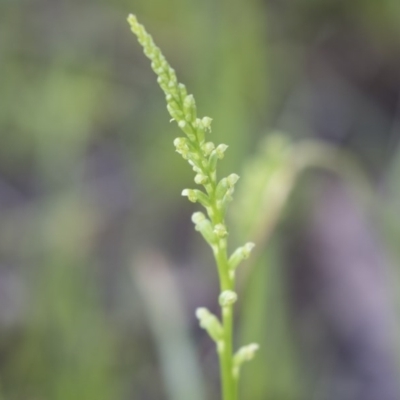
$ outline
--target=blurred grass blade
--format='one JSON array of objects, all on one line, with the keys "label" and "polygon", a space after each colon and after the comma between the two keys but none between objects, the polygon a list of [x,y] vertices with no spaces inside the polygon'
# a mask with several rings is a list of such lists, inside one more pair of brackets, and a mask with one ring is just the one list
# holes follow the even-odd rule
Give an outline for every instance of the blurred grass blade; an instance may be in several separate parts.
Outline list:
[{"label": "blurred grass blade", "polygon": [[132,269],[133,280],[140,292],[150,327],[158,348],[160,363],[169,400],[206,400],[205,391],[201,370],[198,363],[194,344],[190,337],[188,323],[183,306],[184,302],[180,295],[180,290],[172,269],[166,260],[160,254],[149,253],[136,260]]}]

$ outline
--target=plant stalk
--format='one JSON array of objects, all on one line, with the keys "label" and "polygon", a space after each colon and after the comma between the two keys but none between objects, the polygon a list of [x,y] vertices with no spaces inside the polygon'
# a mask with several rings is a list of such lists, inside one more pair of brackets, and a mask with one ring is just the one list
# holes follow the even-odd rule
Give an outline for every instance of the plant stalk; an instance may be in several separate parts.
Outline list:
[{"label": "plant stalk", "polygon": [[[218,352],[221,375],[221,384],[222,400],[236,400],[237,396],[233,374],[233,305],[221,307],[222,316],[223,338],[222,345],[219,346]],[[229,276],[229,270],[226,249],[226,240],[224,239],[220,241],[220,245],[217,252],[215,253],[215,257],[219,273],[220,281],[220,288],[221,292],[228,290],[234,290],[234,278]]]},{"label": "plant stalk", "polygon": [[200,326],[206,330],[217,345],[221,374],[221,382],[222,400],[237,400],[237,385],[240,364],[251,359],[258,348],[256,344],[245,346],[240,349],[233,356],[233,304],[237,299],[237,295],[234,291],[235,285],[234,270],[241,261],[249,256],[254,243],[247,243],[242,247],[237,248],[229,259],[227,253],[227,238],[228,233],[225,223],[226,205],[231,201],[234,188],[239,176],[233,173],[217,182],[217,161],[224,157],[224,153],[228,146],[224,144],[216,146],[211,142],[205,142],[205,134],[211,132],[211,125],[212,119],[208,117],[198,118],[195,101],[193,95],[187,93],[186,86],[178,82],[175,71],[169,64],[146,30],[143,25],[139,24],[135,16],[130,14],[128,20],[132,31],[137,37],[144,50],[145,55],[151,60],[151,66],[157,76],[157,80],[166,97],[167,107],[169,114],[186,136],[175,138],[174,143],[176,150],[189,163],[196,175],[194,179],[195,183],[204,187],[205,191],[194,189],[186,189],[181,193],[193,202],[198,202],[207,209],[208,218],[201,212],[194,213],[192,217],[196,229],[201,233],[208,244],[212,247],[217,266],[221,290],[220,301],[222,318],[220,320],[205,308],[201,307],[196,310],[196,315],[200,322]]}]

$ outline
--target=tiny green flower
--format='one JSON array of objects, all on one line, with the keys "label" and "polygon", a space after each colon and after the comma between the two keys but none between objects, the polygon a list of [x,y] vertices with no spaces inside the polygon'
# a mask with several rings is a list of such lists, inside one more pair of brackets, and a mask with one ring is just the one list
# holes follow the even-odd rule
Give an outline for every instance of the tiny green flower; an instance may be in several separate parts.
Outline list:
[{"label": "tiny green flower", "polygon": [[252,343],[250,344],[242,347],[235,353],[234,360],[235,365],[239,365],[244,362],[247,361],[251,360],[259,349],[259,345],[256,343]]},{"label": "tiny green flower", "polygon": [[234,253],[233,253],[229,259],[229,268],[231,271],[235,270],[240,263],[240,262],[249,257],[251,252],[255,245],[254,243],[250,242],[248,242],[242,247],[237,248]]},{"label": "tiny green flower", "polygon": [[184,196],[188,197],[189,201],[193,202],[193,203],[197,202],[198,198],[197,198],[195,190],[189,189],[184,189],[182,192],[182,196]]},{"label": "tiny green flower", "polygon": [[216,191],[216,199],[221,201],[226,194],[230,187],[229,183],[227,178],[222,178],[224,179],[221,179],[217,186]]},{"label": "tiny green flower", "polygon": [[199,190],[195,189],[184,189],[182,192],[182,196],[184,196],[188,197],[189,201],[193,202],[194,203],[198,202],[207,208],[210,206],[210,200],[208,196],[203,192]]},{"label": "tiny green flower", "polygon": [[228,234],[228,232],[225,225],[223,224],[216,224],[214,228],[214,233],[220,238],[225,238]]},{"label": "tiny green flower", "polygon": [[245,362],[252,360],[254,358],[255,354],[259,349],[259,345],[256,343],[252,343],[248,345],[241,347],[235,354],[233,360],[233,374],[237,380],[239,374],[241,365]]},{"label": "tiny green flower", "polygon": [[177,152],[185,159],[187,159],[189,155],[189,151],[190,149],[188,143],[188,139],[180,137],[179,137],[174,140],[174,144]]},{"label": "tiny green flower", "polygon": [[223,159],[225,151],[227,150],[228,146],[225,144],[221,144],[217,146],[216,151],[217,156],[219,159]]},{"label": "tiny green flower", "polygon": [[221,307],[225,307],[233,305],[237,300],[238,296],[237,295],[234,291],[228,290],[226,290],[221,293],[219,297],[219,303]]},{"label": "tiny green flower", "polygon": [[204,126],[205,131],[211,132],[211,128],[212,118],[208,117],[203,117],[201,121],[203,128]]},{"label": "tiny green flower", "polygon": [[207,183],[208,181],[208,177],[200,173],[198,173],[195,177],[194,179],[195,183],[203,185]]},{"label": "tiny green flower", "polygon": [[219,342],[223,336],[223,329],[217,317],[206,308],[202,307],[196,310],[196,316],[199,320],[200,326],[207,331],[209,335],[215,342]]},{"label": "tiny green flower", "polygon": [[205,215],[201,212],[195,212],[192,216],[192,221],[194,224],[198,224],[205,220],[206,219]]},{"label": "tiny green flower", "polygon": [[[237,174],[233,173],[234,174],[230,174],[227,178],[229,186],[232,187],[236,184],[239,179],[239,176]],[[217,149],[218,151],[218,148]]]},{"label": "tiny green flower", "polygon": [[192,217],[192,221],[193,221],[195,225],[195,229],[201,233],[204,238],[211,246],[215,245],[218,239],[215,233],[214,233],[211,221],[204,216],[205,215],[199,212],[196,212]]},{"label": "tiny green flower", "polygon": [[209,156],[211,153],[215,148],[215,146],[213,142],[207,142],[202,145],[202,149],[205,157]]},{"label": "tiny green flower", "polygon": [[196,106],[195,101],[193,95],[190,94],[185,97],[183,105],[184,110],[186,119],[188,121],[195,121],[196,119]]}]

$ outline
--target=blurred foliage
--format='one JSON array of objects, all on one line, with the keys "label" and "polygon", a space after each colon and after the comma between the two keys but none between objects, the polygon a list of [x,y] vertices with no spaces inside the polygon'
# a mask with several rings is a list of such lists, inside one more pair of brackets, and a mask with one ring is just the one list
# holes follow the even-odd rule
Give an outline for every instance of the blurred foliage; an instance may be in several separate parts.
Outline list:
[{"label": "blurred foliage", "polygon": [[[214,306],[216,297],[215,272],[204,254],[201,241],[193,232],[189,216],[193,209],[178,197],[182,188],[190,185],[191,173],[172,149],[177,128],[169,124],[162,95],[125,21],[128,12],[136,13],[152,33],[181,78],[195,95],[200,113],[212,116],[214,141],[230,144],[221,172],[240,169],[231,165],[240,165],[259,144],[259,138],[280,119],[283,100],[303,72],[306,47],[331,28],[342,13],[369,34],[383,52],[398,54],[400,9],[398,0],[339,1],[313,0],[267,2],[259,0],[214,1],[210,0],[1,0],[0,9],[0,398],[10,400],[173,399],[168,375],[162,368],[172,360],[160,360],[158,349],[167,347],[161,326],[149,309],[148,299],[139,292],[129,269],[137,268],[135,255],[145,249],[155,249],[173,260],[184,300],[179,330],[165,330],[185,337],[187,354],[193,354],[194,342],[200,360],[191,360],[193,370],[199,362],[209,383],[207,399],[219,398],[213,350],[194,322],[193,309],[199,305]],[[257,359],[247,368],[243,382],[243,399],[303,399],[301,372],[287,322],[278,243],[274,241],[271,252],[260,260],[245,288],[245,302],[241,311],[240,342],[259,341],[262,349]],[[396,188],[387,219],[390,224],[388,244],[398,241],[397,202],[400,197]],[[398,156],[388,186],[399,178]],[[295,134],[303,134],[308,127],[297,124]]]}]

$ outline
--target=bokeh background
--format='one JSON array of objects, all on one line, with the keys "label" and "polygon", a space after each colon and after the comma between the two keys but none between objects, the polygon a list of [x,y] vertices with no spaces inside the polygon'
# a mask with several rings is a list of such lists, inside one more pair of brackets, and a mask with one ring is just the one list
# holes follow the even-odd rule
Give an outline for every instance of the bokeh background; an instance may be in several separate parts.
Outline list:
[{"label": "bokeh background", "polygon": [[198,208],[180,196],[181,189],[194,186],[192,172],[173,149],[172,141],[179,134],[175,124],[169,124],[164,100],[150,67],[125,20],[131,11],[144,23],[197,101],[199,113],[214,118],[211,141],[230,145],[220,173],[236,172],[241,176],[230,220],[232,247],[252,237],[257,241],[257,254],[240,270],[240,303],[236,325],[237,345],[257,341],[261,347],[256,359],[244,367],[241,386],[243,400],[395,400],[400,398],[398,361],[400,200],[400,3],[396,0],[127,0],[0,0],[0,399],[7,400],[202,400],[219,398],[218,367],[213,345],[194,319],[194,308],[204,305],[217,312],[218,285],[210,251],[193,228],[189,216]]}]

